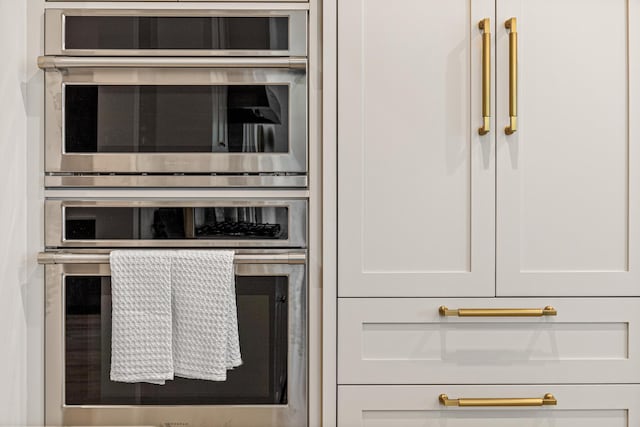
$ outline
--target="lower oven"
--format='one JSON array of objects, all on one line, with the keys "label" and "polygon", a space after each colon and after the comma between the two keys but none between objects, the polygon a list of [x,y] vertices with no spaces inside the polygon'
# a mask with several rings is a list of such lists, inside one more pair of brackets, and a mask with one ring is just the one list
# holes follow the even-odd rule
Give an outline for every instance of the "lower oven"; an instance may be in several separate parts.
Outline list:
[{"label": "lower oven", "polygon": [[178,378],[163,385],[118,383],[110,381],[111,331],[111,296],[109,250],[74,249],[40,253],[40,262],[45,264],[46,284],[46,425],[86,426],[107,425],[116,426],[135,425],[206,427],[307,427],[307,325],[306,250],[237,250],[235,260],[238,323],[243,365],[229,372],[227,382],[215,382]]}]

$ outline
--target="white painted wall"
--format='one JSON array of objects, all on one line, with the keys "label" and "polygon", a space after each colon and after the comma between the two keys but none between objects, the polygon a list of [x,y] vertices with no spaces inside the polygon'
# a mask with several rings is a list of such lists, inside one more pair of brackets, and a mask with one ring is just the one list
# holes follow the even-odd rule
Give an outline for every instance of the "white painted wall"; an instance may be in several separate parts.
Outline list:
[{"label": "white painted wall", "polygon": [[0,221],[4,235],[0,243],[0,343],[2,347],[0,354],[0,425],[17,425],[26,423],[27,379],[27,335],[28,311],[25,302],[28,293],[26,264],[27,254],[26,236],[27,232],[26,173],[26,135],[27,131],[26,106],[26,1],[0,0],[0,39],[2,43],[3,65],[0,69]]},{"label": "white painted wall", "polygon": [[37,56],[44,54],[44,0],[28,0],[26,22],[27,29],[26,50],[27,123],[26,158],[26,192],[27,210],[26,217],[27,229],[26,238],[27,292],[24,299],[24,304],[27,308],[27,357],[26,361],[27,375],[27,417],[26,422],[28,426],[44,426],[44,309],[45,305],[44,278],[44,268],[37,264],[37,255],[44,246],[44,213],[43,209],[44,191],[43,184],[44,154],[44,74],[37,66]]},{"label": "white painted wall", "polygon": [[[35,55],[29,54],[40,49],[40,31],[30,32],[27,28],[29,12],[42,6],[39,1],[0,0],[0,45],[2,49],[2,65],[0,69],[0,223],[3,231],[0,244],[0,425],[38,425],[43,423],[43,298],[42,269],[35,263],[35,256],[42,243],[40,188],[40,113],[30,108],[42,93],[41,77],[35,65]],[[36,14],[36,23],[40,20]]]}]

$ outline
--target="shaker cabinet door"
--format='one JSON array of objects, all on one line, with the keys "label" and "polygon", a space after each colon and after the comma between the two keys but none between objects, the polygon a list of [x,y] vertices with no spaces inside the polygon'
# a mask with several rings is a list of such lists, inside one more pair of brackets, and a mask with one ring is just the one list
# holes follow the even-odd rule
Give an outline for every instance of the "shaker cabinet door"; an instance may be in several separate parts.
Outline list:
[{"label": "shaker cabinet door", "polygon": [[492,296],[495,292],[494,262],[495,126],[490,120],[491,132],[481,137],[477,129],[483,124],[482,101],[482,72],[483,32],[478,26],[480,19],[491,18],[490,31],[494,31],[495,9],[493,0],[366,0],[342,0],[338,2],[339,15],[338,78],[339,268],[339,296]]},{"label": "shaker cabinet door", "polygon": [[[640,113],[640,0],[498,0],[496,37],[497,131],[497,294],[503,296],[621,296],[640,295]],[[511,43],[517,42],[517,71],[510,83]],[[510,115],[517,116],[517,130],[509,136],[505,131]],[[507,29],[504,22],[516,17],[515,25]],[[515,30],[517,38],[508,34]],[[510,101],[518,110],[510,109]]]}]

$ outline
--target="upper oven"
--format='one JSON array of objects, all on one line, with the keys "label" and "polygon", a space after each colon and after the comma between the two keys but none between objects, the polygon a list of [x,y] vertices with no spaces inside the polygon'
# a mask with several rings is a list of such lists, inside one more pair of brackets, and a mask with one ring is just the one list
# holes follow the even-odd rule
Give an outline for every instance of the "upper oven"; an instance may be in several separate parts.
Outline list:
[{"label": "upper oven", "polygon": [[307,185],[308,151],[308,104],[305,11],[207,11],[55,10],[46,10],[46,56],[39,58],[39,66],[45,70],[45,169],[47,186],[207,186],[241,186],[303,187]]}]

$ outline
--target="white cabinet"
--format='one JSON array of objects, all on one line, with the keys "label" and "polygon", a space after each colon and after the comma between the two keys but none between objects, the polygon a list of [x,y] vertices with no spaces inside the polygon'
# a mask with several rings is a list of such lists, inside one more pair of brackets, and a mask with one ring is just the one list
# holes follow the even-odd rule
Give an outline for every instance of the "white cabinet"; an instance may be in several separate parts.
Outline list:
[{"label": "white cabinet", "polygon": [[[634,118],[640,114],[640,0],[498,0],[496,13],[494,2],[483,0],[433,0],[365,1],[339,1],[338,115],[339,125],[339,295],[345,297],[522,296],[640,296],[640,122]],[[483,18],[491,19],[491,99],[496,106],[489,134],[480,136],[477,129],[482,123],[482,33],[477,24]],[[504,21],[513,17],[517,23],[517,71],[513,89],[510,83],[510,37]],[[511,95],[517,96],[517,132],[506,136]]]},{"label": "white cabinet", "polygon": [[[568,295],[640,295],[640,119],[640,2],[636,0],[498,0],[496,66],[497,138],[497,294],[507,296]],[[517,17],[518,47],[518,132],[506,136],[503,130],[509,115],[509,35],[502,22],[511,17]]]},{"label": "white cabinet", "polygon": [[[502,427],[513,426],[596,427],[640,426],[640,143],[640,0],[342,0],[338,1],[338,427]],[[557,393],[558,406],[535,408],[450,408],[438,404],[439,393],[467,397],[526,397]],[[442,316],[440,306],[481,310],[481,317]],[[542,308],[553,305],[556,316],[524,317],[521,308]],[[485,113],[490,113],[488,134],[479,134]],[[479,21],[491,23],[481,30]]]},{"label": "white cabinet", "polygon": [[338,2],[339,42],[338,99],[339,115],[339,296],[417,296],[450,295],[485,296],[494,294],[494,229],[495,145],[492,134],[480,137],[477,132],[481,116],[481,36],[476,22],[494,13],[492,0],[369,0],[365,1],[343,0]]},{"label": "white cabinet", "polygon": [[[338,391],[338,426],[343,427],[537,427],[543,426],[564,427],[635,427],[640,425],[640,387],[627,385],[594,386],[556,385],[538,385],[530,386],[339,386]],[[549,392],[558,404],[535,407],[446,407],[439,402],[439,394],[445,394],[451,399],[468,398],[541,399]]]}]

